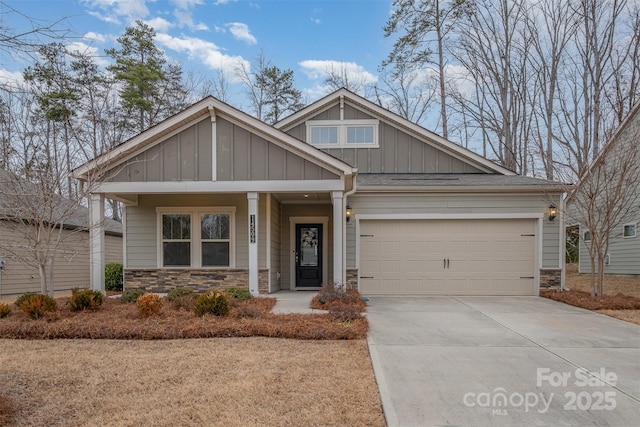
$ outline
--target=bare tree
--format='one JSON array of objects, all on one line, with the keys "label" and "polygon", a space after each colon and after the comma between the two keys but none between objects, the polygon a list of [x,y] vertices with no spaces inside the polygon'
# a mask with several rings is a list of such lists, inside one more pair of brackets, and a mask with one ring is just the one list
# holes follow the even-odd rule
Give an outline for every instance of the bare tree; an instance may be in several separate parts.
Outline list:
[{"label": "bare tree", "polygon": [[400,34],[394,44],[393,50],[382,64],[383,67],[398,65],[405,67],[411,64],[416,69],[424,68],[428,65],[435,64],[434,72],[437,77],[440,108],[440,122],[443,136],[448,139],[448,127],[446,75],[448,60],[445,54],[445,46],[449,35],[455,28],[459,19],[472,11],[473,2],[462,0],[447,1],[443,0],[395,0],[392,5],[394,9],[384,28],[385,37]]},{"label": "bare tree", "polygon": [[379,83],[374,86],[374,93],[376,102],[380,105],[390,110],[395,112],[402,117],[415,123],[421,123],[425,118],[437,95],[436,81],[426,72],[419,72],[418,70],[410,69],[404,65],[398,65],[390,72],[385,73]]},{"label": "bare tree", "polygon": [[530,90],[531,72],[527,66],[531,48],[532,35],[529,28],[525,25],[527,11],[524,0],[485,0],[479,2],[476,11],[467,15],[467,19],[461,25],[459,48],[454,52],[457,59],[465,69],[468,81],[476,89],[471,96],[459,92],[455,97],[459,106],[482,130],[483,140],[488,142],[488,147],[493,153],[493,157],[506,168],[522,173],[527,173],[527,159],[530,154],[531,110]]},{"label": "bare tree", "polygon": [[332,62],[324,71],[326,76],[324,82],[332,92],[341,88],[345,88],[352,92],[363,95],[365,94],[365,90],[369,84],[368,79],[363,75],[357,75],[351,72],[347,63],[333,64]]},{"label": "bare tree", "polygon": [[588,250],[591,264],[591,296],[602,296],[604,291],[605,273],[605,260],[609,249],[610,239],[621,234],[621,224],[640,213],[640,104],[638,104],[628,118],[609,142],[594,163],[585,173],[567,201],[570,206],[568,210],[570,217],[582,226],[590,235],[590,240],[583,239]]},{"label": "bare tree", "polygon": [[236,75],[243,87],[246,96],[249,101],[250,107],[253,111],[253,115],[260,120],[264,120],[264,112],[267,95],[264,87],[255,84],[257,76],[263,73],[267,68],[271,67],[271,61],[267,58],[262,50],[253,63],[248,66],[243,63],[239,64],[236,69]]}]

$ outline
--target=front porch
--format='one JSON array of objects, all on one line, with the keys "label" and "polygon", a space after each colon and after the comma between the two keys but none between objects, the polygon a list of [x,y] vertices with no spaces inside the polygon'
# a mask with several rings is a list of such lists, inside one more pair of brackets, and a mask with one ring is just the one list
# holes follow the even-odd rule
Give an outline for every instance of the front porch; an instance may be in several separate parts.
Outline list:
[{"label": "front porch", "polygon": [[[91,200],[91,245],[92,289],[104,291],[104,212],[102,208],[105,197],[115,197],[126,202],[123,210],[124,252],[123,260],[125,289],[139,288],[149,292],[165,293],[178,286],[189,286],[201,292],[214,288],[248,287],[254,295],[272,293],[281,290],[314,290],[326,283],[354,281],[354,272],[345,270],[344,240],[346,224],[344,191],[325,191],[321,192],[253,192],[173,194],[93,194]],[[320,234],[306,243],[310,247],[302,248],[300,231],[314,229]],[[312,261],[309,254],[317,256]],[[310,274],[316,278],[309,281]]]}]

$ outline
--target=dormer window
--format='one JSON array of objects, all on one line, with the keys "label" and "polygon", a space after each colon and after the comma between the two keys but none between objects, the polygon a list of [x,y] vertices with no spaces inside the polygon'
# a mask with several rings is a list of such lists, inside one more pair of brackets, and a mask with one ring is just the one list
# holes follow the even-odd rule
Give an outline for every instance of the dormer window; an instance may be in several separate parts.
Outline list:
[{"label": "dormer window", "polygon": [[307,142],[319,148],[378,148],[378,120],[342,120],[336,121],[314,120],[306,122],[307,130]]}]

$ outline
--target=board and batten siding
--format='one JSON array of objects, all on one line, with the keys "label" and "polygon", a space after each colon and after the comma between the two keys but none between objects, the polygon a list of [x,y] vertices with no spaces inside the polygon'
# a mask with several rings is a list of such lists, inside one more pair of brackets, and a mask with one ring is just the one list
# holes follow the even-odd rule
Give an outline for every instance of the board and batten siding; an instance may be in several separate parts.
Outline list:
[{"label": "board and batten siding", "polygon": [[218,181],[303,180],[339,179],[338,176],[315,164],[270,142],[263,138],[250,132],[242,127],[218,117],[217,125],[216,158]]},{"label": "board and batten siding", "polygon": [[[322,150],[358,169],[358,173],[483,173],[480,170],[434,147],[381,120],[378,129],[379,148],[323,148]],[[309,119],[310,120],[340,120],[339,104]],[[344,119],[372,119],[373,117],[345,103]],[[306,124],[302,123],[286,131],[291,135],[306,142]]]},{"label": "board and batten siding", "polygon": [[125,164],[116,167],[107,173],[111,181],[116,182],[190,181],[206,181],[212,179],[212,128],[210,119],[208,117],[151,147],[129,160]]},{"label": "board and batten siding", "polygon": [[[70,290],[74,288],[89,288],[90,275],[89,264],[89,232],[64,230],[65,237],[59,248],[60,255],[56,259],[54,265],[54,288],[56,292]],[[0,297],[15,296],[28,292],[41,292],[40,278],[37,269],[24,263],[19,255],[4,253],[6,268],[1,272]],[[122,236],[105,235],[105,261],[122,263]],[[21,239],[20,234],[12,229],[0,225],[0,238],[4,243],[9,242],[20,245]]]},{"label": "board and batten siding", "polygon": [[[379,194],[356,194],[349,197],[348,201],[352,208],[354,216],[357,220],[358,215],[373,214],[384,215],[401,214],[442,214],[445,220],[448,214],[495,214],[497,218],[506,214],[522,214],[527,213],[538,214],[545,214],[550,201],[539,196],[515,195],[504,196],[487,194],[469,195],[455,195]],[[543,222],[542,253],[541,268],[559,268],[559,259],[560,247],[558,227],[559,221],[550,222],[544,217]],[[356,228],[353,219],[347,226],[347,249],[346,260],[347,268],[356,268]]]},{"label": "board and batten siding", "polygon": [[[178,211],[184,208],[211,207],[236,207],[235,218],[234,240],[235,248],[235,268],[242,269],[248,268],[248,202],[246,193],[239,194],[205,194],[183,195],[140,195],[137,206],[126,206],[127,248],[127,269],[153,269],[158,268],[157,252],[158,248],[157,235],[157,215],[156,208],[174,208]],[[258,209],[258,252],[259,268],[269,268],[266,264],[266,198],[270,195],[260,194]]]}]

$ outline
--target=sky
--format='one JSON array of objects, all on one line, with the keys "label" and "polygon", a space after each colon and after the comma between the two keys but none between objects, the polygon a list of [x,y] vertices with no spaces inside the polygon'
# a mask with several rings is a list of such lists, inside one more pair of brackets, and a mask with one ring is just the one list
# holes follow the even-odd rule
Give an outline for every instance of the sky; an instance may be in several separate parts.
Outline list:
[{"label": "sky", "polygon": [[[56,23],[55,27],[65,31],[75,49],[91,53],[102,66],[109,65],[110,59],[103,53],[106,48],[117,46],[116,39],[124,33],[125,28],[140,20],[155,28],[157,35],[156,41],[167,57],[180,62],[185,73],[190,70],[214,75],[221,69],[231,77],[238,64],[249,64],[262,52],[276,67],[294,70],[295,86],[303,92],[305,102],[312,102],[326,94],[323,72],[328,68],[347,69],[350,75],[373,84],[378,78],[378,66],[392,49],[393,41],[384,37],[382,28],[390,15],[392,0],[297,0],[19,0],[6,0],[1,4],[0,26],[13,28],[17,33],[27,30],[31,24],[25,17],[35,18],[41,24]],[[0,78],[18,77],[29,62],[0,51]],[[231,89],[237,98],[241,92],[239,84],[233,83]],[[236,99],[235,105],[241,106],[244,100]]]}]

